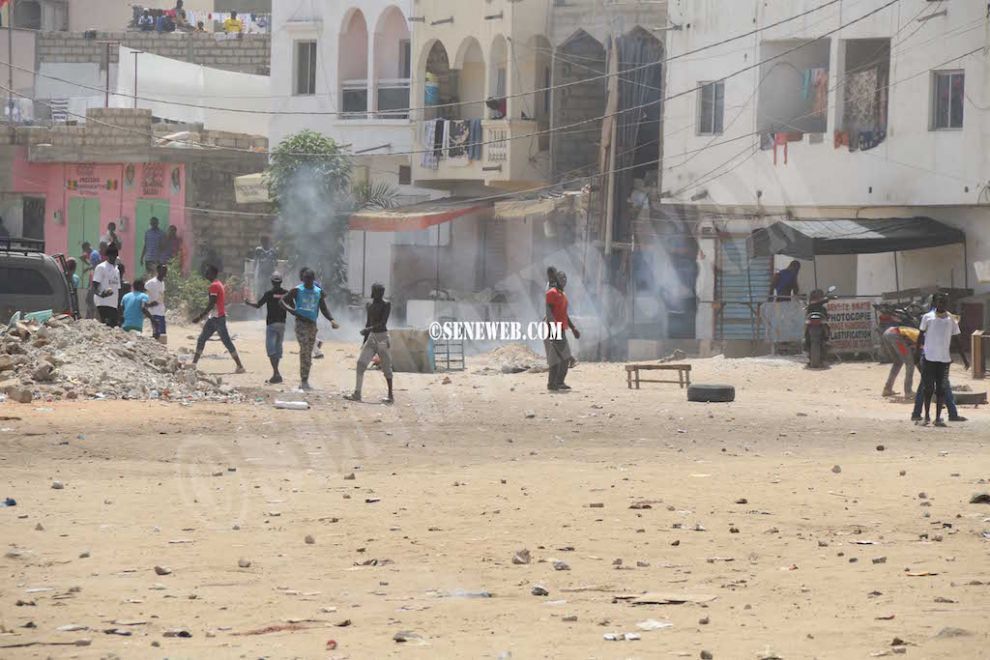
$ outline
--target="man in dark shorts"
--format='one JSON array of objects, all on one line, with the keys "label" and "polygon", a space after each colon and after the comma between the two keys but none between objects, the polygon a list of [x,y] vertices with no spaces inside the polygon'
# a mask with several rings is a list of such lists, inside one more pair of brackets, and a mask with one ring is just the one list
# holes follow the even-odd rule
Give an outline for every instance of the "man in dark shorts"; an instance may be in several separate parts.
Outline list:
[{"label": "man in dark shorts", "polygon": [[379,355],[381,367],[387,383],[388,395],[384,402],[390,404],[394,402],[393,389],[393,375],[391,363],[390,340],[387,331],[387,323],[390,313],[390,303],[384,300],[385,287],[381,284],[375,282],[372,286],[372,302],[367,305],[366,326],[360,331],[364,338],[364,343],[357,363],[356,386],[353,394],[344,396],[349,400],[356,401],[361,401],[361,396],[364,374],[374,356]]},{"label": "man in dark shorts", "polygon": [[223,284],[218,278],[218,269],[212,265],[208,265],[204,271],[204,276],[210,283],[208,290],[209,296],[209,302],[207,308],[193,319],[193,323],[199,323],[204,317],[209,316],[198,339],[193,364],[198,364],[207,341],[215,334],[217,334],[235,362],[237,368],[235,373],[241,374],[246,372],[243,366],[235,346],[230,337],[226,324],[225,295],[225,288]]},{"label": "man in dark shorts", "polygon": [[271,275],[271,288],[255,303],[247,302],[247,304],[258,309],[266,305],[266,351],[273,369],[273,376],[265,382],[271,384],[282,383],[283,379],[279,371],[279,363],[282,357],[287,311],[281,304],[282,298],[288,293],[282,286],[282,277],[280,273],[274,271]]}]

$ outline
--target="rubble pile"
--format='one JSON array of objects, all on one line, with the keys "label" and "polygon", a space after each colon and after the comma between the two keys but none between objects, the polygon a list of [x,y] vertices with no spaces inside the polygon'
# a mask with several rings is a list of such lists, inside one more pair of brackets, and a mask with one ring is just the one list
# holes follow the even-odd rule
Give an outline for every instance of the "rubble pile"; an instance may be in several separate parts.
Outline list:
[{"label": "rubble pile", "polygon": [[546,359],[533,351],[526,345],[521,343],[514,343],[496,349],[488,354],[489,365],[478,372],[487,374],[496,373],[510,374],[519,373],[539,373],[547,371]]},{"label": "rubble pile", "polygon": [[54,317],[43,323],[19,321],[12,327],[0,329],[0,393],[13,401],[28,403],[34,400],[89,399],[142,399],[236,401],[242,398],[233,387],[182,362],[164,346],[150,337],[105,326],[94,320],[75,321],[67,317]]}]

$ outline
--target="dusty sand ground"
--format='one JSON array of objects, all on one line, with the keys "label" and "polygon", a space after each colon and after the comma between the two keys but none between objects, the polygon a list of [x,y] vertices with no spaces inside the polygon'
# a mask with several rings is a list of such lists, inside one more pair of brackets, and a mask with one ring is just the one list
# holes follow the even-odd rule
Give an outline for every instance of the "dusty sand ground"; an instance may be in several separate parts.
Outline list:
[{"label": "dusty sand ground", "polygon": [[[717,658],[865,658],[894,651],[893,638],[902,638],[908,658],[988,658],[990,595],[990,506],[969,504],[972,493],[990,488],[990,412],[966,410],[972,421],[947,429],[917,428],[907,421],[908,405],[880,399],[885,366],[847,363],[819,373],[787,360],[693,360],[695,381],[736,384],[736,404],[687,404],[676,385],[651,385],[629,392],[620,365],[581,365],[570,377],[574,393],[548,395],[543,374],[477,375],[478,359],[445,386],[440,375],[397,375],[398,405],[350,404],[336,396],[351,387],[356,344],[328,346],[327,360],[315,362],[313,410],[273,410],[260,323],[232,325],[250,372],[228,382],[257,389],[247,404],[194,406],[126,401],[0,404],[0,497],[16,497],[17,507],[0,509],[0,533],[7,556],[0,558],[0,657],[326,657],[698,658],[704,649]],[[644,591],[714,596],[705,604],[633,605],[615,597]],[[286,374],[294,381],[298,369],[294,342],[287,342]],[[366,398],[384,391],[380,373],[368,373]],[[229,360],[203,359],[205,370],[231,374]],[[604,641],[603,634],[639,631],[640,641]],[[649,619],[672,622],[669,629],[641,631],[636,624]],[[288,623],[297,629],[257,635],[243,633]],[[172,331],[173,345],[188,345],[192,330]],[[527,547],[533,563],[515,566],[513,553]],[[91,640],[91,646],[14,646]],[[401,630],[420,636],[404,644],[392,640]],[[537,583],[550,591],[544,598],[530,594]],[[565,561],[571,570],[554,571],[553,559]],[[164,637],[180,627],[192,638]],[[129,638],[103,632],[113,628],[130,631]]]}]

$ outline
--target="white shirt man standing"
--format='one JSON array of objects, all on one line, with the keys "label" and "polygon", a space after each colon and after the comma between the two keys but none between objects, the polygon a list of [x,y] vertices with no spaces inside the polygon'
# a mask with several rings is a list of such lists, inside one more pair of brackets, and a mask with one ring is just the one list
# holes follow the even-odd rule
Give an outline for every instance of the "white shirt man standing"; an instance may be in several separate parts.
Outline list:
[{"label": "white shirt man standing", "polygon": [[119,326],[119,295],[121,287],[121,277],[117,262],[118,250],[116,246],[112,244],[106,248],[104,260],[93,269],[92,286],[99,319],[103,323],[111,327]]},{"label": "white shirt man standing", "polygon": [[947,310],[947,297],[943,294],[936,294],[934,301],[935,309],[922,316],[918,345],[924,350],[924,366],[922,376],[925,389],[924,410],[924,425],[931,423],[930,410],[932,394],[936,395],[936,413],[935,426],[945,426],[942,416],[942,410],[945,403],[945,384],[948,380],[948,372],[951,362],[950,351],[953,339],[961,334],[959,326],[955,319]]},{"label": "white shirt man standing", "polygon": [[146,292],[149,297],[149,309],[152,315],[151,320],[153,338],[163,344],[167,344],[165,293],[165,281],[168,270],[166,265],[159,263],[156,269],[156,276],[145,284]]}]

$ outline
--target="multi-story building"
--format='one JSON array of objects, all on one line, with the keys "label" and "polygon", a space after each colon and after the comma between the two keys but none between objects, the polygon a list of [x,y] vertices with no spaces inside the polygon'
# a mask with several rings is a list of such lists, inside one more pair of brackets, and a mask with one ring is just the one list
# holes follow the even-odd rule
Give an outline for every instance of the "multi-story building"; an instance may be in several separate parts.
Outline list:
[{"label": "multi-story building", "polygon": [[[272,81],[275,113],[270,133],[273,144],[304,127],[317,130],[352,148],[363,177],[398,185],[405,202],[442,198],[443,202],[380,213],[362,213],[352,219],[349,265],[352,290],[364,289],[375,279],[387,284],[401,314],[421,302],[436,314],[431,297],[471,298],[473,306],[525,298],[523,314],[537,313],[547,259],[560,259],[577,269],[579,249],[566,252],[578,240],[602,242],[585,231],[594,209],[575,212],[574,197],[558,202],[534,199],[558,183],[574,189],[601,183],[589,177],[601,168],[603,119],[609,112],[608,55],[623,38],[630,47],[623,54],[625,65],[646,70],[652,81],[631,80],[634,90],[647,89],[654,95],[626,94],[613,107],[633,119],[620,132],[624,170],[654,180],[659,156],[660,37],[665,15],[662,4],[538,1],[524,3],[496,0],[480,5],[442,0],[397,3],[374,0],[360,3],[312,3],[302,8],[274,7]],[[654,157],[643,157],[640,169],[628,153],[650,154],[640,143],[652,145]],[[635,105],[652,105],[650,113],[623,112]],[[450,314],[462,317],[472,313],[450,304]],[[629,175],[620,186],[628,198],[633,179]],[[634,66],[652,56],[650,67]],[[629,227],[622,240],[630,244]]]},{"label": "multi-story building", "polygon": [[[796,218],[817,221],[803,227],[815,235],[830,232],[853,241],[875,231],[883,239],[882,219],[926,218],[965,232],[965,243],[949,245],[932,233],[928,249],[907,249],[892,241],[844,246],[844,251],[870,252],[802,258],[801,290],[836,284],[840,293],[870,299],[889,292],[938,286],[973,290],[962,302],[963,326],[984,327],[990,282],[977,276],[990,255],[990,162],[986,154],[990,123],[987,57],[987,3],[872,0],[836,3],[741,0],[702,3],[677,0],[670,3],[663,187],[665,202],[690,221],[699,246],[697,336],[721,339],[752,337],[757,304],[766,300],[772,270],[788,263],[792,256],[769,258],[745,247],[751,230]],[[907,244],[911,248],[925,245],[924,232],[941,226],[920,220],[893,223],[922,240]],[[798,253],[779,224],[774,251]]]}]

